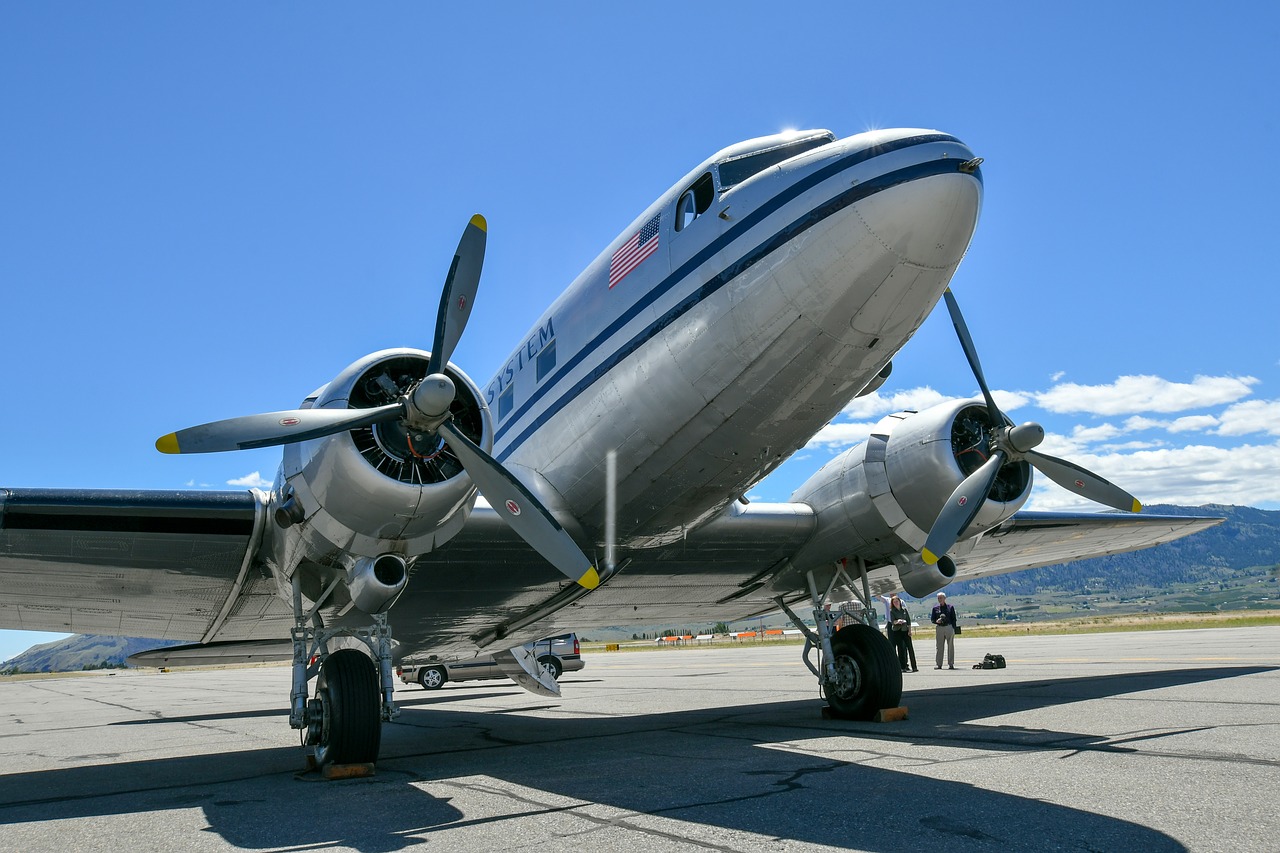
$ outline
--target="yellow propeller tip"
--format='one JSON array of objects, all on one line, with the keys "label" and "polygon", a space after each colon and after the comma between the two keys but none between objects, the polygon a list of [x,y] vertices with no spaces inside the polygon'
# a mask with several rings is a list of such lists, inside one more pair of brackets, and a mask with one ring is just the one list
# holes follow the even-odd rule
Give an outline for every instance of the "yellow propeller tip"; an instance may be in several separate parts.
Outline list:
[{"label": "yellow propeller tip", "polygon": [[484,217],[479,214],[474,214],[470,221],[470,224],[487,233],[487,223]]},{"label": "yellow propeller tip", "polygon": [[599,586],[600,580],[598,573],[594,567],[590,567],[577,581],[579,585],[589,590],[594,589]]},{"label": "yellow propeller tip", "polygon": [[178,454],[180,451],[177,438],[175,433],[170,433],[156,440],[155,445],[158,451],[168,454]]},{"label": "yellow propeller tip", "polygon": [[1132,513],[1139,513],[1143,510],[1143,506],[1136,498],[1133,502]]},{"label": "yellow propeller tip", "polygon": [[933,565],[937,563],[939,559],[938,555],[934,555],[928,548],[923,548],[921,554],[925,563],[929,565]]}]

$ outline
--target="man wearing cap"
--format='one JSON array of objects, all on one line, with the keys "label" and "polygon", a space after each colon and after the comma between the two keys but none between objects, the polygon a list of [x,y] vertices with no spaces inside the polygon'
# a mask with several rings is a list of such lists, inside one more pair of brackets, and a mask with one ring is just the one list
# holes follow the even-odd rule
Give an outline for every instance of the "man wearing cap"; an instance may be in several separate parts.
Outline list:
[{"label": "man wearing cap", "polygon": [[935,626],[936,648],[936,664],[935,669],[941,669],[943,664],[944,645],[947,652],[947,659],[948,669],[954,670],[954,641],[956,621],[956,613],[954,607],[946,603],[946,594],[940,591],[937,595],[937,603],[931,610],[931,621]]}]

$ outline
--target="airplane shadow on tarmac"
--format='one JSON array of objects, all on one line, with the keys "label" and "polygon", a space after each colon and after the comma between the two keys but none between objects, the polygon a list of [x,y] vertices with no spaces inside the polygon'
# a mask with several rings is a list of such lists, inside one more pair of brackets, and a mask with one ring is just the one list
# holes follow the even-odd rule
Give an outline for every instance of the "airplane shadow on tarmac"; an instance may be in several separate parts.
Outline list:
[{"label": "airplane shadow on tarmac", "polygon": [[[1009,751],[1100,749],[1121,753],[1131,748],[1079,733],[967,724],[968,720],[1160,688],[1200,683],[1270,671],[1274,667],[1219,667],[1021,682],[999,681],[906,694],[914,719],[892,725],[822,720],[816,699],[630,716],[536,718],[510,713],[453,710],[448,692],[404,702],[399,724],[385,726],[381,761],[373,778],[333,782],[299,771],[300,750],[279,748],[0,775],[0,825],[202,808],[211,833],[242,849],[350,847],[368,853],[397,850],[430,839],[437,831],[517,832],[531,843],[529,817],[554,846],[557,826],[578,834],[596,826],[649,834],[659,848],[681,840],[684,823],[801,842],[886,852],[927,845],[1041,849],[1049,840],[1058,849],[1140,849],[1147,852],[1184,850],[1179,841],[1141,824],[961,783],[860,763],[878,757],[874,741]],[[822,756],[762,745],[850,737],[846,761],[827,745]],[[460,798],[487,803],[478,814],[467,814],[451,803]],[[170,717],[149,724],[182,723]]]}]

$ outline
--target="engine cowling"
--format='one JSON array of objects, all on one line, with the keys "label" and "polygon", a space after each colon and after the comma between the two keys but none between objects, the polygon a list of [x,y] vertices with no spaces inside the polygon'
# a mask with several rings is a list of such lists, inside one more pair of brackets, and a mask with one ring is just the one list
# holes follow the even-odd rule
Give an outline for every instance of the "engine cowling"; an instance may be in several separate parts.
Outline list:
[{"label": "engine cowling", "polygon": [[[428,552],[460,531],[471,511],[478,490],[438,435],[413,431],[397,420],[285,446],[274,504],[281,509],[275,515],[283,535],[277,536],[277,562],[288,571],[304,555],[316,562],[319,555],[341,553],[349,570],[357,561],[397,553],[409,559]],[[380,351],[360,359],[308,399],[301,408],[370,408],[391,403],[426,376],[430,353],[404,348]],[[444,370],[458,390],[450,409],[454,424],[484,450],[491,451],[493,439],[492,419],[479,389],[465,373],[450,363]]]},{"label": "engine cowling", "polygon": [[[860,553],[870,565],[896,563],[904,590],[918,598],[945,586],[955,575],[955,564],[946,557],[935,566],[925,565],[918,555],[934,522],[954,489],[989,457],[990,415],[982,401],[965,400],[943,404],[921,412],[903,412],[883,418],[868,440],[833,458],[794,493],[791,500],[810,504],[817,514],[815,534],[791,562],[798,566],[824,565]],[[1012,516],[1029,498],[1032,480],[1030,466],[1023,461],[1005,465],[965,536],[967,541]],[[952,554],[963,554],[971,545],[961,541]]]}]

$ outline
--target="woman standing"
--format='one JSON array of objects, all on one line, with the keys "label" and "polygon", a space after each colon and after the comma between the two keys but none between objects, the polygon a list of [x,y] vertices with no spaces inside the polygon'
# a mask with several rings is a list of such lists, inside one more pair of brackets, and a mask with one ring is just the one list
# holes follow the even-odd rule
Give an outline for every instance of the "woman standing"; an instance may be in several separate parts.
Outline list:
[{"label": "woman standing", "polygon": [[[898,595],[894,593],[889,602],[889,634],[899,659],[903,672],[918,672],[916,660],[911,634],[911,617]],[[908,657],[911,662],[908,669]]]}]

